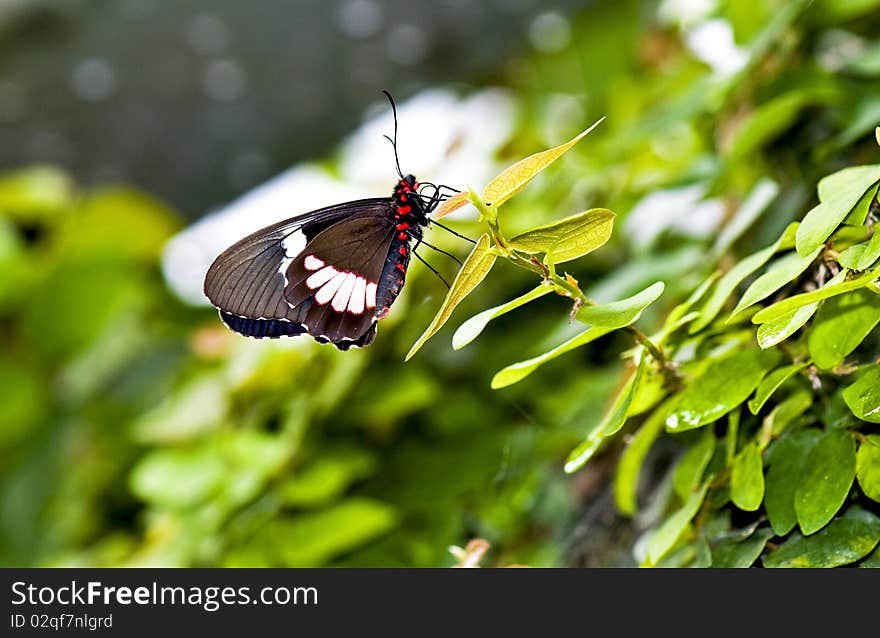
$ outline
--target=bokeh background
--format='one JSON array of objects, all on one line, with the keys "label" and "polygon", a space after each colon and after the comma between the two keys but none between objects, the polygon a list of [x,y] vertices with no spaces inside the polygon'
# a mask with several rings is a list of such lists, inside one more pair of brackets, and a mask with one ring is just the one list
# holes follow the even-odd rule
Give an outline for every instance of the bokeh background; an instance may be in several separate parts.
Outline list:
[{"label": "bokeh background", "polygon": [[[225,331],[199,292],[204,271],[218,252],[250,230],[321,205],[388,192],[395,178],[388,107],[380,90],[391,90],[400,106],[400,147],[403,169],[439,183],[479,187],[506,163],[569,138],[604,115],[602,125],[509,205],[502,223],[510,232],[597,205],[619,214],[613,240],[601,250],[568,266],[591,298],[618,299],[658,279],[668,284],[664,296],[641,321],[648,333],[717,263],[766,244],[812,205],[815,179],[848,163],[877,161],[873,130],[880,120],[880,2],[872,0],[467,1],[350,0],[243,3],[226,0],[0,0],[0,561],[2,565],[345,566],[443,566],[457,562],[448,548],[478,537],[490,541],[487,565],[629,565],[652,511],[632,521],[616,515],[610,493],[615,449],[573,477],[561,471],[566,454],[596,424],[621,380],[620,354],[632,344],[616,334],[558,360],[509,390],[491,391],[488,380],[504,365],[549,349],[571,334],[565,301],[547,298],[498,320],[472,345],[453,352],[449,340],[455,324],[535,286],[528,275],[501,264],[414,360],[402,359],[438,307],[446,288],[420,264],[413,264],[403,293],[370,349],[341,353],[303,338],[268,342],[244,340]],[[646,493],[665,489],[674,442],[658,446],[644,480]],[[769,210],[745,233],[725,233],[725,223],[746,202]],[[469,246],[435,229],[430,240],[463,257]],[[460,233],[480,232],[472,210],[448,218]],[[457,265],[439,255],[429,259],[451,278]]]}]

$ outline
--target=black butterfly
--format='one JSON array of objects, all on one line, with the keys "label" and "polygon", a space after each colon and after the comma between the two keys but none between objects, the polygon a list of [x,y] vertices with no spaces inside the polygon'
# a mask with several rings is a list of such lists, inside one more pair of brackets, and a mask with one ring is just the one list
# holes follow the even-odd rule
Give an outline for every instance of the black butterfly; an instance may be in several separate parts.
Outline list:
[{"label": "black butterfly", "polygon": [[[384,318],[403,287],[411,255],[423,243],[423,231],[430,223],[428,216],[446,196],[443,192],[444,186],[424,185],[434,190],[429,197],[421,193],[422,187],[413,175],[403,175],[398,163],[397,169],[400,176],[391,197],[363,199],[330,206],[283,221],[258,231],[237,242],[215,259],[206,276],[203,292],[219,310],[222,321],[233,331],[249,337],[268,338],[309,334],[321,343],[332,343],[341,350],[369,345],[375,338],[378,320]],[[300,230],[306,238],[305,249],[289,256],[284,245],[286,239]],[[395,108],[395,154],[397,121]]]}]

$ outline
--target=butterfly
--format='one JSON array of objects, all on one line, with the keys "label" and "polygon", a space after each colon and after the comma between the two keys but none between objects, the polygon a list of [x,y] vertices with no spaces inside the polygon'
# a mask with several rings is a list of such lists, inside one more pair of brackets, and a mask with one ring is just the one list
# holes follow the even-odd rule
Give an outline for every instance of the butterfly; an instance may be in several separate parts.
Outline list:
[{"label": "butterfly", "polygon": [[[361,199],[318,209],[264,228],[238,241],[218,256],[207,271],[203,292],[217,309],[224,324],[236,333],[253,338],[273,338],[308,334],[321,343],[331,343],[341,350],[370,345],[376,336],[378,321],[384,318],[403,287],[412,254],[427,264],[415,251],[421,243],[449,255],[424,241],[423,232],[432,221],[428,217],[446,197],[447,186],[421,185],[412,174],[403,175],[397,157],[397,116],[393,98],[386,92],[394,113],[394,140],[387,136],[394,148],[399,178],[390,197]],[[305,246],[299,250],[287,252],[297,234],[305,237]],[[432,187],[431,196],[422,194]]]}]

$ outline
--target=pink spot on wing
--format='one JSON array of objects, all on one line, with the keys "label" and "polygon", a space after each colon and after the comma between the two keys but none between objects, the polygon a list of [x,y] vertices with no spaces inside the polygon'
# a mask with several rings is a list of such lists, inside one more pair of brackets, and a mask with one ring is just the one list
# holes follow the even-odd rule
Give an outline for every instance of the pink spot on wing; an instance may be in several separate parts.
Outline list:
[{"label": "pink spot on wing", "polygon": [[357,277],[351,295],[348,307],[348,312],[355,314],[362,314],[365,308],[366,296],[366,287],[367,283],[365,279],[361,277]]},{"label": "pink spot on wing", "polygon": [[308,287],[313,290],[323,286],[337,275],[338,271],[331,266],[327,266],[308,277],[305,282]]},{"label": "pink spot on wing", "polygon": [[306,269],[310,271],[315,271],[320,269],[324,267],[325,263],[320,259],[315,256],[310,254],[305,257],[303,264]]},{"label": "pink spot on wing", "polygon": [[340,272],[322,286],[315,296],[315,301],[320,305],[324,305],[331,301],[347,277],[347,273]]},{"label": "pink spot on wing", "polygon": [[348,272],[350,273],[346,273],[345,278],[332,300],[332,305],[333,309],[339,312],[344,312],[348,306],[350,299],[357,277],[354,273]]}]

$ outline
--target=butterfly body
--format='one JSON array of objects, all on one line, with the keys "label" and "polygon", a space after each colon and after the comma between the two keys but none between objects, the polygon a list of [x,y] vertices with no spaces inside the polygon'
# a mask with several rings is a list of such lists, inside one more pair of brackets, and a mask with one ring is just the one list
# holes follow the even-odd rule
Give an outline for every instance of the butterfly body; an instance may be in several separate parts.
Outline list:
[{"label": "butterfly body", "polygon": [[[437,196],[426,198],[418,193],[419,185],[414,176],[406,174],[395,186],[391,197],[357,200],[313,211],[260,230],[236,243],[217,257],[206,275],[204,291],[209,300],[219,309],[222,321],[233,331],[253,338],[273,338],[308,333],[321,343],[333,343],[338,349],[369,345],[375,337],[377,321],[385,317],[402,289],[413,249],[421,240],[431,212],[438,202]],[[305,247],[289,255],[286,240],[299,231],[305,238]]]}]

